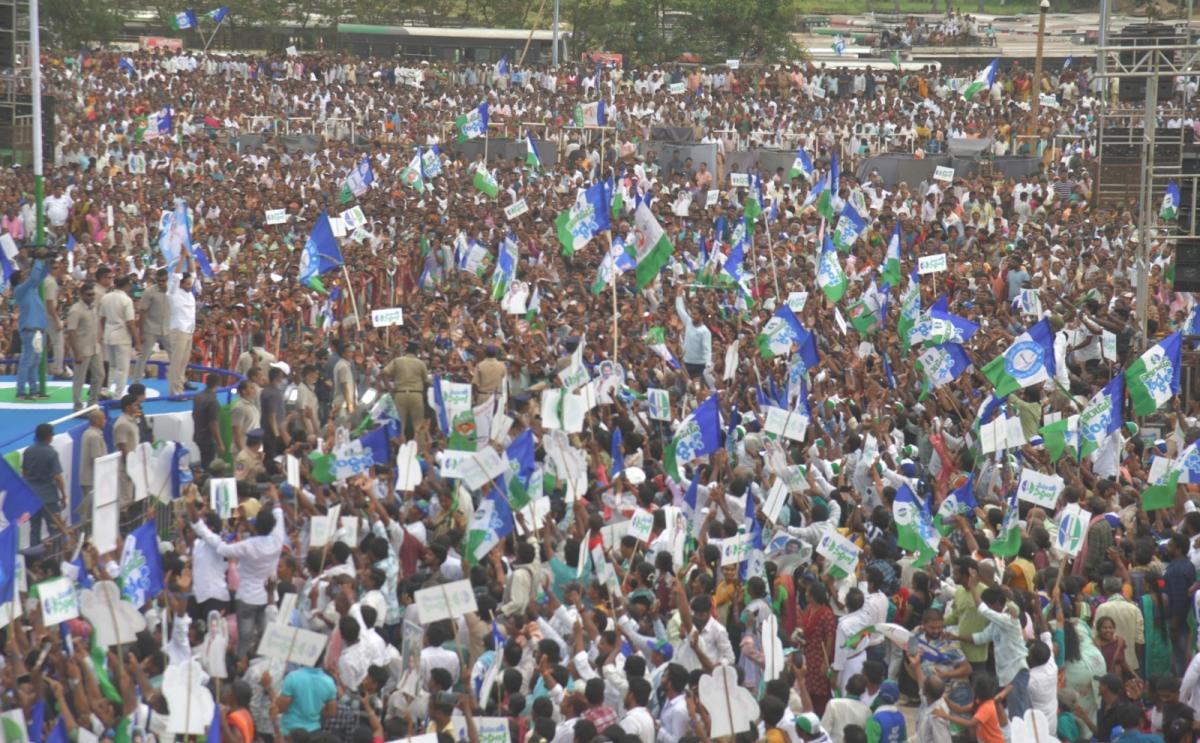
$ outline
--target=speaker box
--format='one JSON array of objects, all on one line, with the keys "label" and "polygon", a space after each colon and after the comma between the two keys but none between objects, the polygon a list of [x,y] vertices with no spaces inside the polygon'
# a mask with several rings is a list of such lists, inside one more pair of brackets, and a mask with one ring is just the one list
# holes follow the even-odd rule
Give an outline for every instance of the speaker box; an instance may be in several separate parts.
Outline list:
[{"label": "speaker box", "polygon": [[[1126,26],[1120,34],[1113,37],[1110,43],[1114,45],[1135,47],[1171,44],[1183,44],[1187,42],[1186,36],[1181,34],[1172,26],[1156,23],[1134,24]],[[1118,97],[1121,102],[1136,103],[1145,101],[1147,78],[1120,78]],[[1170,100],[1174,94],[1172,77],[1167,74],[1158,78],[1158,87],[1157,96],[1160,101]],[[1133,65],[1139,53],[1131,51],[1120,53],[1121,60],[1124,65]]]},{"label": "speaker box", "polygon": [[1176,241],[1175,262],[1175,277],[1172,287],[1175,291],[1184,292],[1193,292],[1200,291],[1200,239],[1192,238],[1183,238]]}]

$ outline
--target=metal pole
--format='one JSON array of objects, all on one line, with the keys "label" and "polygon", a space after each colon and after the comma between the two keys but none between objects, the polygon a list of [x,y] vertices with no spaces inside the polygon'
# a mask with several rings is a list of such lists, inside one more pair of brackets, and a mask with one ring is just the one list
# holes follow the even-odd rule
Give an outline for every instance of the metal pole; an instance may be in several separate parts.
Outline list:
[{"label": "metal pole", "polygon": [[560,5],[560,0],[554,0],[553,12],[552,47],[552,66],[556,68],[559,64],[559,46],[560,40],[559,33]]},{"label": "metal pole", "polygon": [[[1102,50],[1107,47],[1109,18],[1110,12],[1111,0],[1100,0],[1100,7],[1098,37],[1098,49]],[[1106,95],[1109,85],[1108,79],[1104,77],[1106,70],[1106,52],[1100,50],[1097,54],[1096,67],[1097,79],[1102,80],[1100,93],[1103,99],[1107,99]]]},{"label": "metal pole", "polygon": [[[1049,0],[1041,0],[1036,51],[1034,78],[1031,88],[1031,104],[1028,130],[1031,134],[1037,129],[1040,104],[1041,86],[1043,70],[1043,62],[1044,40],[1047,13],[1049,8]],[[1038,154],[1036,150],[1037,144],[1035,141],[1035,155]]]},{"label": "metal pole", "polygon": [[[1155,163],[1156,119],[1158,76],[1154,75],[1146,78],[1144,133],[1142,167],[1140,175],[1139,209],[1139,240],[1137,256],[1137,271],[1138,279],[1136,295],[1136,313],[1141,336],[1139,343],[1145,342],[1147,327],[1148,291],[1148,271],[1147,260],[1151,231],[1151,219],[1153,191],[1153,172]],[[1158,57],[1156,52],[1152,62],[1156,71],[1158,66]]]},{"label": "metal pole", "polygon": [[[40,66],[39,0],[30,0],[29,5],[30,29],[30,50],[32,113],[32,164],[34,176],[36,228],[35,235],[35,244],[44,247],[45,239],[43,153],[42,128],[42,88]],[[50,345],[43,329],[43,349],[39,366],[39,377],[40,393],[47,393],[47,361]],[[39,297],[44,298],[43,288],[38,286]]]}]

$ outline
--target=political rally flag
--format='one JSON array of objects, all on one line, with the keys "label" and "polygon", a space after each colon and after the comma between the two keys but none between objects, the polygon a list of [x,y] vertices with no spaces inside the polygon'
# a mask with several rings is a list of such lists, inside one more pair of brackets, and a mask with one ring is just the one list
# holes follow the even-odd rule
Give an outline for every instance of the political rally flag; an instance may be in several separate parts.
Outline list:
[{"label": "political rally flag", "polygon": [[1109,436],[1123,424],[1122,408],[1124,393],[1124,375],[1118,374],[1090,399],[1088,404],[1079,414],[1080,456],[1086,457],[1099,448]]},{"label": "political rally flag", "polygon": [[721,444],[721,435],[719,405],[716,395],[712,395],[697,407],[682,422],[664,453],[664,463],[667,474],[677,483],[683,482],[679,466],[720,449]]},{"label": "political rally flag", "polygon": [[636,260],[636,282],[639,292],[654,281],[662,267],[666,265],[674,251],[674,247],[659,223],[644,201],[635,211],[634,243],[626,248]]},{"label": "political rally flag", "polygon": [[494,486],[487,497],[483,499],[468,525],[467,536],[467,558],[470,564],[478,564],[485,558],[488,552],[507,537],[513,530],[513,515],[511,505]]},{"label": "political rally flag", "polygon": [[463,142],[473,139],[487,136],[488,118],[488,106],[486,102],[456,118],[457,140]]},{"label": "political rally flag", "polygon": [[788,174],[788,179],[794,179],[802,176],[806,181],[811,181],[814,171],[812,163],[810,158],[802,146],[800,147],[793,162]]},{"label": "political rally flag", "polygon": [[892,236],[888,244],[882,275],[883,282],[890,286],[899,287],[901,278],[901,237],[900,220],[897,216]]},{"label": "political rally flag", "polygon": [[1182,333],[1177,331],[1151,347],[1125,371],[1126,383],[1136,416],[1150,415],[1180,391],[1181,367]]},{"label": "political rally flag", "polygon": [[597,182],[585,190],[579,192],[571,208],[559,214],[555,221],[557,237],[563,248],[563,256],[570,256],[582,249],[597,235],[610,228],[611,223],[606,198],[607,189],[604,183]]},{"label": "political rally flag", "polygon": [[1042,383],[1052,378],[1056,370],[1053,345],[1054,333],[1048,319],[1043,319],[1019,336],[1007,350],[982,368],[983,375],[994,385],[996,397],[1003,397],[1019,389]]},{"label": "political rally flag", "polygon": [[1159,217],[1165,221],[1170,221],[1175,219],[1177,215],[1180,202],[1180,191],[1177,183],[1172,178],[1168,183],[1160,208]]},{"label": "political rally flag", "polygon": [[326,290],[319,276],[344,265],[344,258],[334,237],[327,213],[322,211],[315,223],[301,255],[299,279],[302,284],[321,292]]},{"label": "political rally flag", "polygon": [[125,537],[119,568],[117,582],[121,589],[122,598],[128,600],[139,609],[158,596],[165,586],[162,562],[155,522],[152,518]]},{"label": "political rally flag", "polygon": [[196,17],[193,10],[184,10],[176,13],[168,19],[169,26],[174,30],[186,30],[196,27]]},{"label": "political rally flag", "polygon": [[972,101],[980,92],[986,92],[990,90],[995,81],[996,72],[998,63],[998,59],[993,59],[988,66],[979,72],[974,79],[963,91],[963,98],[968,101]]},{"label": "political rally flag", "polygon": [[845,293],[848,286],[848,281],[845,273],[840,264],[837,253],[828,235],[824,239],[818,272],[818,284],[830,302],[838,303]]}]

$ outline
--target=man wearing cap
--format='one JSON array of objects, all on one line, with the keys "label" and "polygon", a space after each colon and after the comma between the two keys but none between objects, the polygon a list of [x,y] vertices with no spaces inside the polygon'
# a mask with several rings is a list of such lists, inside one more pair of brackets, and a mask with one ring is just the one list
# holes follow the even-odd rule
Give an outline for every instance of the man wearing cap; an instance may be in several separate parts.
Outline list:
[{"label": "man wearing cap", "polygon": [[242,380],[237,387],[238,398],[230,412],[230,419],[233,438],[233,448],[236,453],[246,446],[246,442],[248,431],[261,428],[261,415],[258,407],[255,403],[257,396],[257,389],[254,383],[248,380]]},{"label": "man wearing cap", "polygon": [[69,309],[66,324],[66,343],[74,360],[73,380],[72,386],[74,410],[82,409],[82,390],[85,380],[89,385],[89,405],[94,404],[98,401],[103,381],[103,370],[99,330],[99,320],[95,298],[95,285],[88,281],[81,287],[79,298]]},{"label": "man wearing cap", "polygon": [[415,356],[421,346],[415,339],[407,342],[405,353],[389,362],[383,369],[381,374],[392,394],[406,436],[410,436],[425,421],[425,391],[432,378],[424,362]]},{"label": "man wearing cap", "polygon": [[906,721],[903,714],[896,706],[899,696],[899,688],[893,681],[886,681],[881,685],[876,697],[876,705],[871,718],[867,723],[868,739],[882,743],[905,743],[907,739]]},{"label": "man wearing cap", "polygon": [[144,379],[147,361],[154,350],[156,344],[164,350],[169,352],[169,340],[168,335],[171,311],[168,295],[168,268],[159,268],[155,273],[155,282],[145,289],[138,303],[138,309],[141,316],[141,331],[143,342],[142,349],[137,358],[131,378],[134,382]]},{"label": "man wearing cap", "polygon": [[119,480],[119,503],[122,510],[133,502],[134,490],[133,483],[128,474],[128,468],[127,458],[139,444],[139,433],[137,418],[140,412],[140,403],[134,395],[125,395],[121,400],[120,406],[122,411],[113,426],[113,439],[115,448],[122,453]]},{"label": "man wearing cap", "polygon": [[248,431],[246,435],[246,446],[239,451],[234,460],[234,476],[237,481],[252,484],[256,483],[259,475],[266,473],[263,446],[264,432],[260,427]]},{"label": "man wearing cap", "polygon": [[472,383],[474,390],[474,404],[480,404],[493,394],[498,394],[501,390],[507,376],[507,369],[505,365],[499,358],[499,349],[493,345],[489,345],[485,351],[485,358],[476,365],[472,378]]},{"label": "man wearing cap", "polygon": [[795,717],[795,726],[796,732],[800,740],[809,743],[831,743],[830,737],[822,727],[816,714],[812,712],[805,712]]}]

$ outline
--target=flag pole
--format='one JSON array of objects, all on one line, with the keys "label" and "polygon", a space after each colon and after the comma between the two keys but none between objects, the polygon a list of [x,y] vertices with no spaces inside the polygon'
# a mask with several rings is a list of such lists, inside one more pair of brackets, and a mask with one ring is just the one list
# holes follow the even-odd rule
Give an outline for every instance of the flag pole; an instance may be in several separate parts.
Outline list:
[{"label": "flag pole", "polygon": [[344,262],[341,266],[346,283],[347,291],[349,294],[356,321],[356,329],[361,332],[363,330],[353,286],[352,286],[348,270]]},{"label": "flag pole", "polygon": [[[620,274],[617,268],[615,258],[611,263],[611,287],[612,309],[613,339],[613,362],[618,364],[619,338],[619,322],[617,288],[616,284]],[[611,256],[613,246],[612,241],[612,233],[611,228],[607,232],[608,239],[609,255]]]},{"label": "flag pole", "polygon": [[780,302],[780,289],[775,258],[773,251],[773,244],[769,224],[769,212],[768,219],[764,220],[765,233],[767,238],[769,257],[771,267],[774,286],[776,303]]},{"label": "flag pole", "polygon": [[[44,184],[42,122],[42,88],[40,64],[40,35],[39,0],[29,0],[31,83],[32,128],[32,165],[34,177],[35,201],[35,243],[40,247],[45,248]],[[47,393],[47,361],[50,348],[45,331],[42,331],[43,347],[39,364],[39,391],[43,394]],[[44,289],[39,283],[38,296],[44,299]],[[55,361],[61,365],[61,358]]]}]

